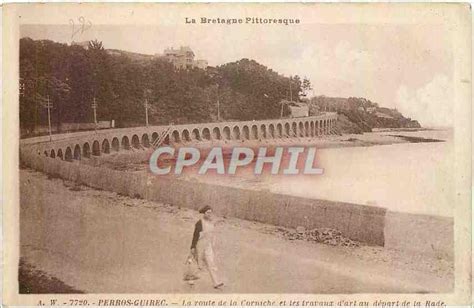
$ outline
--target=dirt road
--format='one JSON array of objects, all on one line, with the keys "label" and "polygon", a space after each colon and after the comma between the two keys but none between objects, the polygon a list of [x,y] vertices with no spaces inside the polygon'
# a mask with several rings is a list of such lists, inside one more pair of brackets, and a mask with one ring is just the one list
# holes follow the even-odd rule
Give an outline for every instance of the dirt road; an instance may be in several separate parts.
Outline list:
[{"label": "dirt road", "polygon": [[219,225],[216,249],[218,267],[226,285],[222,290],[214,290],[206,272],[193,288],[182,280],[185,259],[188,255],[194,224],[200,217],[197,212],[152,202],[120,196],[114,193],[96,190],[66,182],[60,179],[50,179],[44,174],[24,169],[20,171],[21,187],[21,257],[28,263],[74,288],[89,293],[190,293],[195,292],[210,293],[214,292],[235,293],[302,293],[449,292],[453,286],[453,268],[448,261],[427,259],[422,256],[404,255],[381,248],[364,247],[356,248],[335,247],[300,241],[290,241],[277,235],[276,227],[234,219],[224,219]]}]

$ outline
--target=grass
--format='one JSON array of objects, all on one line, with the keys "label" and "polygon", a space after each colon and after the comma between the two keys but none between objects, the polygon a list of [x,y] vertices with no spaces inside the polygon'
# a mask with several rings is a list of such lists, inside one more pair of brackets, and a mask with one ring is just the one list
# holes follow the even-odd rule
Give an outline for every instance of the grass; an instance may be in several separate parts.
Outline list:
[{"label": "grass", "polygon": [[24,260],[20,259],[18,278],[19,286],[19,294],[46,294],[67,293],[74,294],[85,293],[75,289],[56,278],[49,275],[42,271],[37,269],[33,266],[26,263]]}]

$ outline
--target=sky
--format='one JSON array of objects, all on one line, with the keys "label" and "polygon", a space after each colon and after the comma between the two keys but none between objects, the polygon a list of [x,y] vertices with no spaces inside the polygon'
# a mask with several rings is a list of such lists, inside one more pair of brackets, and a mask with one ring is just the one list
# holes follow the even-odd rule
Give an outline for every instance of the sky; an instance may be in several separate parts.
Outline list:
[{"label": "sky", "polygon": [[147,54],[161,53],[168,47],[190,46],[198,59],[205,59],[213,66],[246,58],[252,59],[286,76],[296,75],[309,78],[313,87],[312,95],[320,95],[342,97],[364,97],[385,107],[396,108],[406,116],[417,120],[424,126],[451,126],[453,115],[453,67],[452,36],[449,28],[441,24],[422,25],[412,24],[303,24],[296,26],[275,25],[271,26],[187,25],[183,23],[178,25],[119,26],[91,25],[78,32],[77,24],[73,30],[72,25],[22,25],[20,36],[36,39],[48,39],[58,42],[67,43],[97,39],[103,42],[105,48],[118,49]]}]

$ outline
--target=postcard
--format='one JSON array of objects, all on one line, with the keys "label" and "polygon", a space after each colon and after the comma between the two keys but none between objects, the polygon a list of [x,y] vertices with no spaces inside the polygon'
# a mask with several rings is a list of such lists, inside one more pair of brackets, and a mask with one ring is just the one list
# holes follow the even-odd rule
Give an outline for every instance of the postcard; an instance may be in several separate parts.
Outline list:
[{"label": "postcard", "polygon": [[163,306],[440,307],[471,304],[471,7],[467,4],[210,3],[162,4],[100,3],[78,4],[50,3],[46,4],[8,4],[4,6],[3,49],[3,192],[4,306]]}]

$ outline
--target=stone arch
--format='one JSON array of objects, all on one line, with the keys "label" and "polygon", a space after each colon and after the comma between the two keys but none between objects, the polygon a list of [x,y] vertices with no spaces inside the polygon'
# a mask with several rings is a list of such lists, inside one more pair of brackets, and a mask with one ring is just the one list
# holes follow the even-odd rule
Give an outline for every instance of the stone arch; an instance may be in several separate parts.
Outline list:
[{"label": "stone arch", "polygon": [[162,144],[169,145],[170,143],[170,137],[169,133],[167,133],[162,143]]},{"label": "stone arch", "polygon": [[205,127],[206,128],[202,129],[202,138],[205,140],[211,140],[211,134],[209,128]]},{"label": "stone arch", "polygon": [[121,148],[127,150],[131,149],[130,148],[130,144],[129,139],[127,136],[123,136],[122,139],[121,144]]},{"label": "stone arch", "polygon": [[309,123],[307,120],[304,124],[304,134],[306,137],[310,136],[310,130]]},{"label": "stone arch", "polygon": [[198,129],[199,128],[196,128],[192,130],[192,139],[195,140],[201,141],[201,138],[200,133]]},{"label": "stone arch", "polygon": [[43,153],[46,157],[50,156],[48,155],[48,151],[46,149]]},{"label": "stone arch", "polygon": [[57,153],[57,157],[59,157],[62,161],[63,159],[63,153],[62,149],[58,149]]},{"label": "stone arch", "polygon": [[148,133],[147,135],[146,133],[142,135],[141,142],[142,145],[147,148],[150,147],[150,141],[149,143]]},{"label": "stone arch", "polygon": [[257,125],[252,125],[251,130],[251,139],[258,140],[259,138],[258,129]]},{"label": "stone arch", "polygon": [[65,160],[69,162],[72,161],[73,157],[71,148],[69,147],[67,147],[65,153]]},{"label": "stone arch", "polygon": [[292,129],[291,136],[295,136],[294,137],[298,136],[297,131],[297,124],[298,123],[294,122],[292,124]]},{"label": "stone arch", "polygon": [[154,142],[158,139],[158,135],[159,136],[157,132],[153,132],[152,135],[152,143],[156,143]]},{"label": "stone arch", "polygon": [[191,138],[188,130],[186,129],[185,128],[182,132],[182,140],[187,142],[191,141]]},{"label": "stone arch", "polygon": [[116,137],[115,136],[112,140],[112,148],[114,151],[118,151],[120,150],[120,146],[119,139]]},{"label": "stone arch", "polygon": [[81,149],[79,145],[77,143],[74,148],[74,156],[73,156],[75,160],[80,160],[81,158]]},{"label": "stone arch", "polygon": [[180,136],[179,131],[175,130],[172,133],[172,142],[176,143],[180,143],[181,141],[181,140]]},{"label": "stone arch", "polygon": [[276,136],[277,138],[281,138],[283,135],[283,127],[281,123],[278,123],[276,127],[277,128],[276,131]]},{"label": "stone arch", "polygon": [[87,143],[84,143],[83,148],[82,156],[88,158],[92,157],[91,156],[91,149],[89,143],[85,142]]},{"label": "stone arch", "polygon": [[212,138],[216,140],[220,140],[221,139],[221,135],[219,127],[214,127],[212,133]]},{"label": "stone arch", "polygon": [[233,140],[240,140],[240,130],[239,126],[234,126],[233,131],[232,129],[232,134]]},{"label": "stone arch", "polygon": [[110,145],[108,139],[104,139],[102,143],[102,153],[108,153],[106,154],[110,153]]},{"label": "stone arch", "polygon": [[266,125],[265,124],[261,124],[260,129],[260,131],[261,137],[266,139],[267,137]]},{"label": "stone arch", "polygon": [[139,149],[140,147],[140,141],[138,135],[134,134],[132,137],[132,144],[133,148]]},{"label": "stone arch", "polygon": [[291,134],[290,129],[290,125],[287,121],[284,125],[284,135],[285,133],[286,137],[289,137]]},{"label": "stone arch", "polygon": [[311,121],[310,124],[310,136],[314,136],[315,134],[315,125],[314,121]]},{"label": "stone arch", "polygon": [[299,122],[298,125],[298,132],[297,136],[300,137],[304,137],[304,126],[303,122]]},{"label": "stone arch", "polygon": [[223,130],[224,139],[229,140],[231,139],[231,135],[230,128],[227,126],[225,126]]},{"label": "stone arch", "polygon": [[95,140],[93,143],[92,148],[92,155],[96,156],[100,156],[101,154],[100,150],[100,146],[99,141]]},{"label": "stone arch", "polygon": [[243,137],[244,140],[249,140],[250,138],[250,131],[248,126],[246,125],[244,125],[242,129]]},{"label": "stone arch", "polygon": [[50,156],[51,158],[55,158],[56,157],[54,149],[53,148],[50,152]]},{"label": "stone arch", "polygon": [[275,129],[274,124],[270,124],[268,127],[268,134],[269,138],[275,138]]}]

